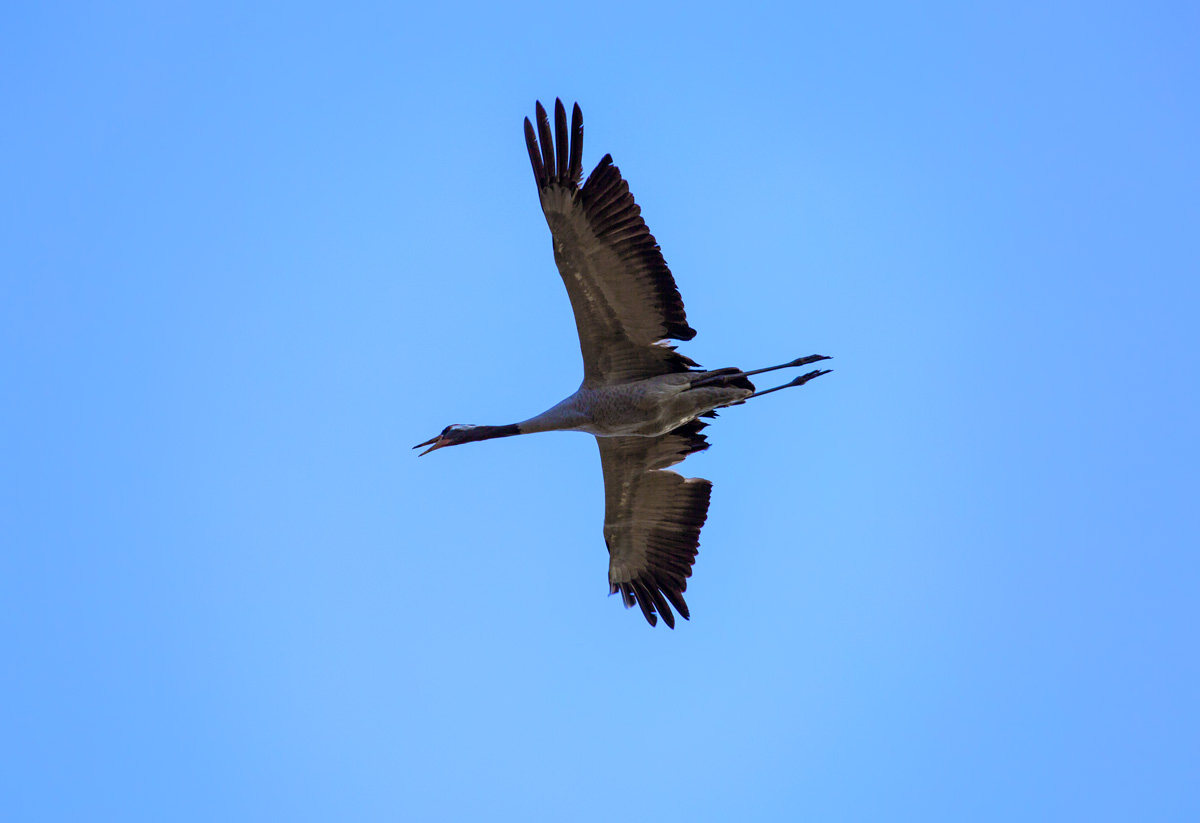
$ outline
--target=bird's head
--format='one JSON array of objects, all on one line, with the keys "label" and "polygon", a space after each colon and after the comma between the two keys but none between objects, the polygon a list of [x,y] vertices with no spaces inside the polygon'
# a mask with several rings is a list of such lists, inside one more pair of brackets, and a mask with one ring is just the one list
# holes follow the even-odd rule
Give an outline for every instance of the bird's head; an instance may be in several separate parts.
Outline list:
[{"label": "bird's head", "polygon": [[437,449],[469,442],[479,439],[472,434],[481,427],[464,424],[453,424],[448,426],[437,436],[412,448],[430,447],[425,451],[418,456],[423,456]]}]

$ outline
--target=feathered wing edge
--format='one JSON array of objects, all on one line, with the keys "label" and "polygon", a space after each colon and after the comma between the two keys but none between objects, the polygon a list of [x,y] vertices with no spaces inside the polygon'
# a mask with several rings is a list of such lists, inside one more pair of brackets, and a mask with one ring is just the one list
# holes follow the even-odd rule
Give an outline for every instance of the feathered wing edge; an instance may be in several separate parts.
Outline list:
[{"label": "feathered wing edge", "polygon": [[[632,277],[648,276],[655,286],[655,294],[665,327],[660,339],[692,340],[697,332],[688,324],[682,298],[658,245],[641,216],[641,211],[610,155],[604,156],[580,189],[578,183],[582,175],[583,120],[579,104],[574,105],[569,130],[565,109],[560,99],[555,100],[554,134],[545,109],[540,102],[536,103],[537,132],[529,119],[525,118],[525,133],[528,152],[539,192],[555,185],[578,191],[588,223],[598,239],[612,248]],[[683,355],[675,354],[680,372],[696,365]]]},{"label": "feathered wing edge", "polygon": [[676,624],[671,607],[687,620],[691,616],[683,595],[698,552],[699,534],[706,520],[712,484],[701,478],[686,478],[665,469],[710,446],[701,431],[708,425],[700,420],[694,420],[661,437],[598,438],[604,468],[606,495],[605,539],[610,553],[610,594],[620,592],[625,607],[639,606],[646,620],[654,627],[660,615],[671,629]]},{"label": "feathered wing edge", "polygon": [[696,331],[688,324],[681,295],[656,241],[643,220],[640,210],[610,155],[605,155],[585,183],[580,193],[588,220],[599,239],[609,244],[631,271],[648,274],[654,283],[665,326],[664,338],[686,341],[696,337]]},{"label": "feathered wing edge", "polygon": [[555,127],[558,149],[555,153],[555,142],[546,111],[540,102],[536,102],[537,133],[528,117],[524,122],[527,146],[535,178],[539,191],[553,184],[563,184],[572,189],[577,188],[582,175],[583,120],[581,110],[577,103],[574,105],[570,129],[568,131],[565,109],[560,99],[555,102]]}]

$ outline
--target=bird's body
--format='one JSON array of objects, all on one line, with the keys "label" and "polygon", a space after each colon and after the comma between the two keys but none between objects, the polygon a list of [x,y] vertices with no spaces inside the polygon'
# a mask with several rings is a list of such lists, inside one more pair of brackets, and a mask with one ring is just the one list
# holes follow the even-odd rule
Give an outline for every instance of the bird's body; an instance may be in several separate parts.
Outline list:
[{"label": "bird's body", "polygon": [[753,386],[746,379],[742,385],[704,386],[691,389],[692,383],[718,373],[699,371],[669,374],[607,386],[582,387],[573,394],[542,414],[517,424],[521,433],[568,430],[585,432],[600,437],[640,436],[649,437],[665,434],[707,412],[740,401],[753,394]]},{"label": "bird's body", "polygon": [[782,386],[757,393],[748,376],[828,359],[817,354],[777,366],[748,372],[734,368],[707,371],[663,341],[694,338],[672,276],[622,177],[607,154],[582,186],[582,115],[577,104],[568,130],[565,108],[556,100],[554,135],[544,108],[537,103],[538,133],[526,118],[526,140],[543,210],[553,237],[555,259],[572,303],[584,364],[584,379],[578,391],[543,413],[520,423],[497,426],[451,425],[425,444],[427,451],[468,442],[546,431],[581,431],[597,436],[606,492],[604,536],[610,555],[610,592],[620,592],[627,607],[637,604],[652,626],[659,615],[673,628],[672,606],[685,618],[690,616],[683,594],[697,551],[700,530],[706,519],[711,485],[707,480],[683,477],[665,469],[708,447],[702,417],[715,417],[715,410],[784,388],[801,385],[827,371],[812,371]]}]

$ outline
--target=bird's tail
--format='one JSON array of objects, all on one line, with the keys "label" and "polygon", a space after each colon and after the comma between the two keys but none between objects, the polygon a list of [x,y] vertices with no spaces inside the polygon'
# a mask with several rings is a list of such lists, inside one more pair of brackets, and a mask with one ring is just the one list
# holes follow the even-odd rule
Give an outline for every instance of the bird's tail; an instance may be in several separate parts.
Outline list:
[{"label": "bird's tail", "polygon": [[692,388],[704,387],[719,388],[734,388],[747,390],[753,393],[756,389],[754,385],[743,370],[735,368],[725,368],[716,370],[695,373],[695,378],[692,383]]}]

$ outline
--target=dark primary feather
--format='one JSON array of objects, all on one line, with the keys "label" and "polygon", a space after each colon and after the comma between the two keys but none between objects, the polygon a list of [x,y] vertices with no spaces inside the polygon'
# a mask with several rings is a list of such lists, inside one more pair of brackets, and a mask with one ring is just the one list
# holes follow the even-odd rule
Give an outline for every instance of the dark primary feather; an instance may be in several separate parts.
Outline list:
[{"label": "dark primary feather", "polygon": [[571,133],[576,136],[571,141],[568,180],[577,185],[582,176],[582,155],[583,141],[582,137],[583,131],[582,114],[579,105],[575,104],[573,108]]},{"label": "dark primary feather", "polygon": [[527,146],[542,206],[553,236],[555,258],[573,307],[584,361],[584,386],[606,385],[688,370],[697,364],[659,341],[668,339],[691,340],[697,332],[688,325],[681,296],[658,246],[611,157],[606,154],[581,188],[583,126],[581,110],[575,104],[569,129],[561,100],[556,101],[553,133],[545,108],[536,104],[537,129],[527,118],[524,125]]},{"label": "dark primary feather", "polygon": [[708,448],[707,439],[701,432],[708,424],[696,419],[660,437],[597,437],[602,462],[606,499],[604,534],[610,554],[610,592],[620,592],[625,606],[638,605],[649,623],[656,626],[658,615],[673,629],[675,622],[671,607],[687,620],[690,614],[683,596],[697,554],[700,531],[706,519],[712,484],[700,478],[687,479],[666,469],[694,453]]},{"label": "dark primary feather", "polygon": [[560,182],[565,178],[569,177],[569,163],[568,159],[570,144],[567,128],[567,124],[565,111],[560,100],[555,109],[555,127],[557,146],[557,171],[560,176]]},{"label": "dark primary feather", "polygon": [[538,127],[540,140],[542,145],[543,161],[544,167],[553,180],[555,174],[555,159],[553,153],[553,145],[551,135],[550,126],[545,114],[544,110],[538,107]]}]

